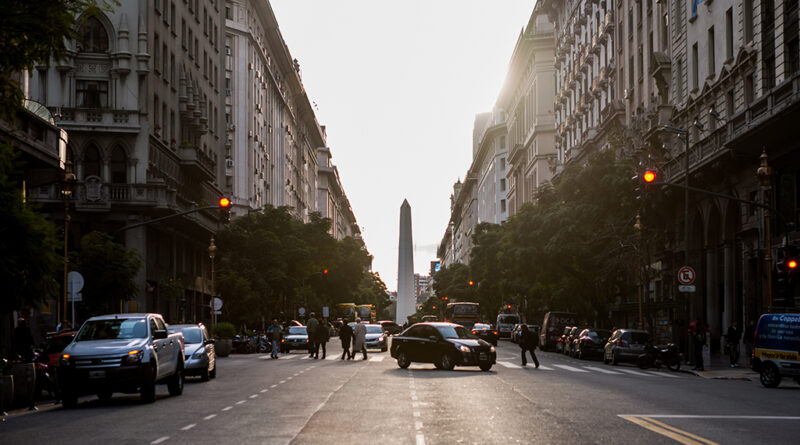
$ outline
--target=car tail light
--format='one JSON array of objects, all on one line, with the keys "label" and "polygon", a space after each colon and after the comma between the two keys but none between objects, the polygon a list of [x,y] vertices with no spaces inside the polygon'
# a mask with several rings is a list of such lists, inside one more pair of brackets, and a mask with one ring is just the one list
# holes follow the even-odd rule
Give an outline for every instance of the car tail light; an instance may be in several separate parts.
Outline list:
[{"label": "car tail light", "polygon": [[476,330],[472,330],[472,334],[476,335],[477,333],[477,331]]},{"label": "car tail light", "polygon": [[583,342],[590,343],[595,343],[593,339],[590,337],[586,337],[582,339]]},{"label": "car tail light", "polygon": [[497,331],[493,331],[494,336],[495,335],[498,335],[498,332]]}]

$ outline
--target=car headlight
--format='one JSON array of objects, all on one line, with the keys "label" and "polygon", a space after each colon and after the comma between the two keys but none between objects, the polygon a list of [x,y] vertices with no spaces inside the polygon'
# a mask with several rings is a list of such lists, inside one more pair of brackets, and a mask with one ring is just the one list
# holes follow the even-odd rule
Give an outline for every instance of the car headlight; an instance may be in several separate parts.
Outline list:
[{"label": "car headlight", "polygon": [[496,350],[496,348],[494,346],[490,346],[490,352],[495,352]]},{"label": "car headlight", "polygon": [[199,348],[192,356],[192,358],[196,359],[200,359],[204,357],[206,354],[205,348]]},{"label": "car headlight", "polygon": [[143,351],[139,350],[132,350],[131,352],[130,350],[124,359],[125,364],[135,364],[140,362],[143,357]]},{"label": "car headlight", "polygon": [[380,337],[379,336],[378,341],[382,342],[386,340],[385,339],[384,337]]},{"label": "car headlight", "polygon": [[471,351],[469,347],[467,346],[461,345],[459,348],[460,351],[463,352],[467,353]]},{"label": "car headlight", "polygon": [[62,354],[60,358],[60,364],[63,366],[70,366],[72,363],[70,357],[72,357],[68,354]]}]

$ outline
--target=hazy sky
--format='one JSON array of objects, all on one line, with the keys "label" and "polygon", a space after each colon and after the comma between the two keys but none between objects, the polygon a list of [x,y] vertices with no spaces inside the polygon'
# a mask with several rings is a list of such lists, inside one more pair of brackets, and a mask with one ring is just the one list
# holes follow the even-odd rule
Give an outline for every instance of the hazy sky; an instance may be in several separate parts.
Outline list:
[{"label": "hazy sky", "polygon": [[283,36],[293,57],[299,60],[305,89],[317,108],[318,122],[327,126],[328,144],[369,252],[374,256],[373,269],[380,273],[389,290],[397,290],[399,210],[404,199],[408,199],[412,209],[415,272],[427,275],[449,220],[452,184],[465,174],[471,162],[474,114],[491,110],[503,82],[516,40],[531,14],[536,0],[270,0]]}]

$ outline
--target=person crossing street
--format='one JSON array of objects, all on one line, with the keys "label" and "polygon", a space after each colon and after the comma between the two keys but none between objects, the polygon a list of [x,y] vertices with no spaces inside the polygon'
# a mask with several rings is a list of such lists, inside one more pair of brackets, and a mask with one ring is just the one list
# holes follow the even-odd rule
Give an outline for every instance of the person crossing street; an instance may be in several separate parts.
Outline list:
[{"label": "person crossing street", "polygon": [[353,358],[353,353],[350,349],[353,336],[353,331],[352,327],[348,323],[344,323],[340,329],[339,336],[343,350],[341,358],[343,361],[346,357],[349,360]]},{"label": "person crossing street", "polygon": [[519,345],[521,349],[521,353],[522,365],[523,367],[527,365],[526,352],[530,352],[531,356],[536,368],[539,368],[539,362],[534,350],[538,344],[538,336],[531,332],[526,324],[522,324],[520,334]]},{"label": "person crossing street", "polygon": [[355,326],[353,328],[353,349],[352,354],[354,355],[357,351],[361,351],[363,354],[363,360],[367,360],[367,353],[365,345],[366,339],[366,326],[362,324],[360,318],[356,318],[355,322]]},{"label": "person crossing street", "polygon": [[318,325],[318,320],[317,320],[314,312],[309,313],[309,318],[306,325],[307,325],[308,348],[309,356],[313,358],[314,356],[315,339],[316,329]]}]

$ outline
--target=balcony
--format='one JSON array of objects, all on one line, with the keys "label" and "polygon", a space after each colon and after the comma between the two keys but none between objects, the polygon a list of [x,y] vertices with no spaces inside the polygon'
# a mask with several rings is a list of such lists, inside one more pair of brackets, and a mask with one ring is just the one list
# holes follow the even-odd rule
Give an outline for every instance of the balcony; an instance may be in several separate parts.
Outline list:
[{"label": "balcony", "polygon": [[104,129],[108,129],[117,132],[137,133],[140,129],[139,122],[139,116],[137,112],[130,110],[94,109],[81,108],[62,108],[52,110],[59,126],[69,130],[76,130],[95,131]]},{"label": "balcony", "polygon": [[212,158],[201,149],[197,147],[187,144],[183,144],[178,149],[179,162],[184,172],[190,177],[199,181],[214,181],[216,177],[215,170],[216,164],[216,160]]},{"label": "balcony", "polygon": [[[142,208],[174,208],[176,204],[176,193],[163,183],[133,184],[115,184],[102,182],[100,178],[95,176],[91,176],[76,183],[72,201],[78,211],[101,212],[106,212],[111,210],[113,206],[137,207]],[[63,199],[59,184],[54,183],[43,186],[29,188],[26,193],[30,200],[40,203],[63,204]]]}]

